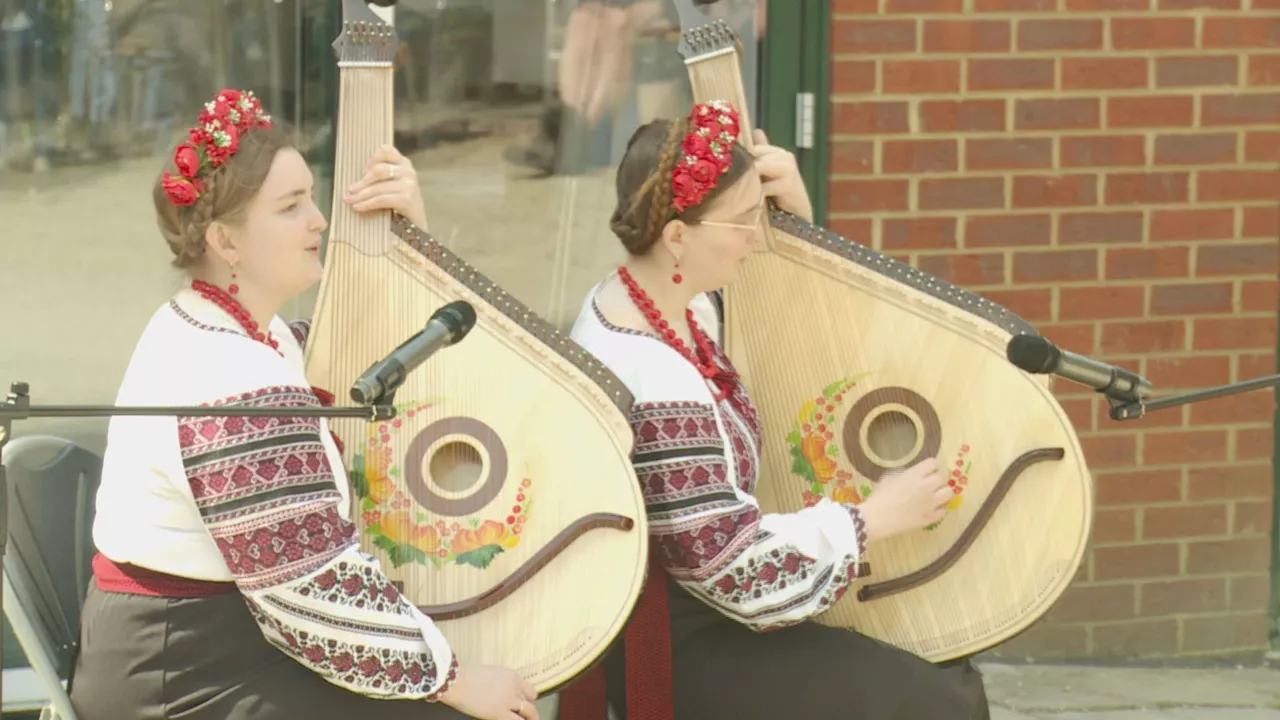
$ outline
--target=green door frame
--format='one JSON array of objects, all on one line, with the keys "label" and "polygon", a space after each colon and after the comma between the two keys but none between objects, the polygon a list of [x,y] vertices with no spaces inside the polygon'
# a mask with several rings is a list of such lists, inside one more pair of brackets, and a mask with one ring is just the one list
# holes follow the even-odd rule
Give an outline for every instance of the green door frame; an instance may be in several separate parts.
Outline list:
[{"label": "green door frame", "polygon": [[[767,26],[762,46],[761,98],[762,116],[760,124],[768,133],[771,144],[788,149],[795,153],[814,207],[817,224],[826,224],[828,179],[830,95],[829,86],[830,61],[829,54],[830,0],[770,0],[767,9]],[[812,98],[811,110],[806,111],[812,124],[810,147],[799,147],[797,131],[801,114],[798,99],[803,97]]]},{"label": "green door frame", "polygon": [[[1269,633],[1270,647],[1272,651],[1280,651],[1280,458],[1276,458],[1273,452],[1273,516],[1270,530],[1271,546],[1271,561],[1270,565],[1271,595],[1269,606],[1269,614],[1270,624]],[[1273,429],[1274,447],[1280,447],[1280,407],[1277,407]],[[1280,373],[1280,363],[1275,371]],[[1280,342],[1276,349],[1280,353]]]}]

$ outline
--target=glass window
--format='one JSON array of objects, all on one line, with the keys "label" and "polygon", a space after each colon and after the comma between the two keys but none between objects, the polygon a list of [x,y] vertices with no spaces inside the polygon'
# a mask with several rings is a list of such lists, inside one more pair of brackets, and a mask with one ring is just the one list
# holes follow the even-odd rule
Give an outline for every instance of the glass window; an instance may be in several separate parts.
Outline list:
[{"label": "glass window", "polygon": [[[7,0],[0,3],[0,213],[6,229],[0,241],[0,265],[7,274],[0,287],[5,339],[0,345],[0,379],[29,381],[34,403],[110,403],[138,336],[153,312],[183,280],[155,226],[150,188],[203,103],[223,86],[253,88],[275,117],[296,126],[322,185],[322,207],[327,207],[332,153],[328,126],[336,71],[329,46],[336,33],[335,4],[316,0],[232,0],[196,3],[167,0]],[[14,434],[52,431],[100,450],[105,421],[29,421],[19,422]]]},{"label": "glass window", "polygon": [[[295,127],[318,182],[318,205],[330,207],[337,69],[331,45],[338,32],[341,3],[312,0],[0,0],[0,268],[4,339],[0,344],[0,382],[27,381],[38,404],[111,404],[139,333],[154,312],[186,278],[169,266],[172,256],[156,230],[150,189],[203,102],[222,86],[252,89],[274,117]],[[613,172],[634,129],[651,118],[685,114],[691,99],[687,71],[677,51],[679,28],[672,0],[400,0],[393,9],[400,48],[396,76],[396,144],[418,167],[433,234],[535,310],[567,329],[591,285],[625,257],[607,224],[614,207]],[[707,11],[728,21],[743,38],[748,93],[755,97],[763,0],[721,0]],[[14,434],[52,433],[101,451],[105,441],[105,419],[19,421]],[[315,292],[282,311],[290,317],[309,315]],[[5,668],[22,664],[11,634],[5,633]]]},{"label": "glass window", "polygon": [[[692,98],[687,70],[677,49],[681,30],[672,0],[401,0],[395,7],[395,21],[401,45],[401,61],[397,67],[396,142],[414,162],[420,174],[432,234],[534,310],[567,330],[589,288],[626,257],[607,225],[615,204],[614,171],[634,130],[649,119],[687,114]],[[715,3],[708,12],[729,22],[743,38],[746,87],[754,99],[762,1],[738,0]]]},{"label": "glass window", "polygon": [[[150,188],[203,102],[222,86],[248,87],[261,95],[275,116],[297,127],[314,165],[326,207],[332,153],[326,118],[331,117],[335,71],[330,44],[336,34],[336,4],[319,0],[0,0],[0,272],[0,328],[0,382],[27,381],[38,404],[110,404],[139,334],[148,319],[183,280],[155,226]],[[5,714],[39,703],[41,692],[6,622],[3,642]],[[14,424],[15,435],[49,433],[69,438],[102,452],[106,420],[25,420]],[[310,311],[300,304],[289,313]]]}]

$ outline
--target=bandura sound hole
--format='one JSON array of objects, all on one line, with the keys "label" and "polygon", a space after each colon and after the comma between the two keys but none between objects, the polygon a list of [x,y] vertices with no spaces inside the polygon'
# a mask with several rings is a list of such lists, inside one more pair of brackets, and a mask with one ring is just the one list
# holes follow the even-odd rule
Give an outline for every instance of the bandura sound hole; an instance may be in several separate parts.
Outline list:
[{"label": "bandura sound hole", "polygon": [[440,445],[431,456],[428,468],[431,481],[442,490],[449,493],[462,493],[470,489],[479,482],[483,468],[483,461],[479,450],[471,444],[460,440],[452,440]]},{"label": "bandura sound hole", "polygon": [[920,449],[921,435],[914,420],[899,410],[887,410],[872,418],[867,424],[866,441],[870,455],[879,461],[881,465],[889,467],[899,467],[911,460]]}]

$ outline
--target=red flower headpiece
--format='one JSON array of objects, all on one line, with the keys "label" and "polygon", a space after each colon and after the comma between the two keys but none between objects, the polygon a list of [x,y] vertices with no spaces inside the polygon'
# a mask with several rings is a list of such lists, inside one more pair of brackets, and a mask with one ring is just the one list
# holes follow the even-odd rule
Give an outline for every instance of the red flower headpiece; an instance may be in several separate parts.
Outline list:
[{"label": "red flower headpiece", "polygon": [[734,144],[738,141],[740,129],[738,112],[727,102],[719,100],[695,105],[688,119],[692,128],[682,142],[682,157],[677,161],[672,178],[673,204],[678,214],[698,205],[717,184],[721,175],[727,173],[731,165]]},{"label": "red flower headpiece", "polygon": [[175,151],[174,162],[178,170],[177,177],[166,171],[162,179],[162,185],[170,201],[179,207],[194,204],[206,187],[197,177],[203,170],[215,168],[223,164],[238,151],[241,134],[255,127],[272,128],[271,118],[251,91],[223,89],[206,105],[199,117],[198,124],[189,130],[190,142],[181,144]]}]

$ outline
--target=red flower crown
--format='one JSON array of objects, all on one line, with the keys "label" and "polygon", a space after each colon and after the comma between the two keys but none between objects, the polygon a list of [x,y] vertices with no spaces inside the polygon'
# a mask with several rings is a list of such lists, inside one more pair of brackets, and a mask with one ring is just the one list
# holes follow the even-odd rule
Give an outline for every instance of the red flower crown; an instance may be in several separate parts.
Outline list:
[{"label": "red flower crown", "polygon": [[673,204],[678,214],[698,205],[717,184],[721,175],[727,173],[732,163],[733,148],[739,137],[740,129],[738,112],[728,102],[718,100],[703,104],[696,104],[688,118],[691,129],[682,142],[682,157],[677,161],[672,177]]},{"label": "red flower crown", "polygon": [[206,186],[197,178],[202,171],[220,166],[238,151],[241,134],[255,127],[272,128],[271,118],[251,91],[224,89],[206,104],[199,117],[198,124],[189,130],[190,142],[179,145],[175,152],[174,161],[179,174],[164,173],[161,184],[170,201],[176,206],[187,206],[195,203]]}]

